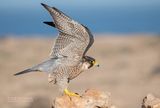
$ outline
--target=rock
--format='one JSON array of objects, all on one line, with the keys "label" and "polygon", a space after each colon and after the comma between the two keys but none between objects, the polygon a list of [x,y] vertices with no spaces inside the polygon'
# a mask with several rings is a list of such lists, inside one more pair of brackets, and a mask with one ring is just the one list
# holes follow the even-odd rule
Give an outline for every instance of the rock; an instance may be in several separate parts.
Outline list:
[{"label": "rock", "polygon": [[114,108],[116,107],[112,105],[111,102],[110,97],[110,93],[106,92],[102,92],[98,90],[91,89],[87,90],[86,90],[84,94],[83,93],[81,97],[77,97],[73,96],[75,97],[72,96],[70,97],[66,95],[59,97],[56,98],[53,102],[52,108]]},{"label": "rock", "polygon": [[142,104],[142,108],[160,108],[160,99],[155,97],[154,95],[150,94],[148,94],[143,100]]}]

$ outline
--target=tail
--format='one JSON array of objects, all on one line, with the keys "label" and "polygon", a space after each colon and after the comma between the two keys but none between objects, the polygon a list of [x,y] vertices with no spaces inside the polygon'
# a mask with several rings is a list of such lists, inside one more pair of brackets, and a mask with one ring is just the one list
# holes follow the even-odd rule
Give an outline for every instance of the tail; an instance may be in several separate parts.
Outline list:
[{"label": "tail", "polygon": [[37,71],[39,70],[27,69],[26,70],[19,72],[13,75],[15,76],[27,73],[35,71]]}]

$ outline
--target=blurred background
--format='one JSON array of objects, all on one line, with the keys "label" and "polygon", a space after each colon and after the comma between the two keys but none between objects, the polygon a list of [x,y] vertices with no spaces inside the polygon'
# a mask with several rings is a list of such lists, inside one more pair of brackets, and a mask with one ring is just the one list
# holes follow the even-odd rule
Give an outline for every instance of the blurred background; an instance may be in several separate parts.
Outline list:
[{"label": "blurred background", "polygon": [[45,26],[42,22],[48,20],[52,20],[48,13],[43,8],[40,4],[42,2],[50,5],[56,7],[66,13],[74,19],[86,25],[95,33],[112,33],[116,34],[121,33],[147,33],[160,34],[160,1],[158,0],[122,0],[96,0],[92,1],[88,0],[58,0],[54,1],[50,0],[32,0],[28,1],[16,0],[8,1],[10,0],[1,0],[0,7],[0,35],[5,35],[9,34],[18,35],[26,35],[41,34],[39,35],[45,34],[49,35],[55,33],[55,29]]},{"label": "blurred background", "polygon": [[53,6],[61,10],[75,20],[89,27],[95,37],[95,42],[87,54],[97,59],[100,64],[100,68],[93,68],[83,73],[70,83],[70,89],[81,94],[88,88],[96,88],[105,91],[111,92],[112,102],[119,108],[140,108],[143,97],[150,93],[160,97],[160,22],[160,0],[83,0],[29,0],[25,1],[19,0],[0,0],[0,74],[0,83],[1,87],[0,98],[0,106],[6,108],[50,108],[51,101],[56,97],[60,95],[56,86],[48,83],[46,73],[32,73],[15,77],[13,74],[29,67],[43,61],[48,58],[53,44],[58,33],[55,29],[44,24],[43,21],[51,21],[52,19],[45,9],[39,3],[45,3],[51,6]]}]

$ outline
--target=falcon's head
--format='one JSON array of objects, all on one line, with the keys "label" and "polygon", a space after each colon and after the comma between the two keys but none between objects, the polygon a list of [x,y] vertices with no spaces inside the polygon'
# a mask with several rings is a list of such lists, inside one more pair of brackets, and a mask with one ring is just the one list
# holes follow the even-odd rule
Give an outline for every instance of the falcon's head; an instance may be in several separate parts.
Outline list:
[{"label": "falcon's head", "polygon": [[84,56],[83,59],[83,65],[85,69],[88,69],[94,66],[100,67],[99,66],[99,65],[94,58],[88,56]]}]

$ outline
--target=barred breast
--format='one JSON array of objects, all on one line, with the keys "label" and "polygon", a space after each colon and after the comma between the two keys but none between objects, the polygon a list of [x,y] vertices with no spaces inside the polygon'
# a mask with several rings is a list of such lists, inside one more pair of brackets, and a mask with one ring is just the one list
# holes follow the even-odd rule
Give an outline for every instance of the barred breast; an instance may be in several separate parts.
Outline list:
[{"label": "barred breast", "polygon": [[71,80],[78,76],[79,74],[83,72],[81,68],[81,66],[75,66],[69,69],[71,70],[68,72],[69,76],[70,81]]},{"label": "barred breast", "polygon": [[56,79],[56,80],[60,80],[62,78],[68,78],[70,80],[74,79],[76,77],[82,72],[83,72],[81,62],[79,65],[73,66],[58,66],[54,71],[53,73],[52,71],[52,75],[54,75]]}]

